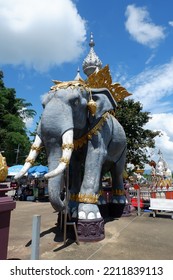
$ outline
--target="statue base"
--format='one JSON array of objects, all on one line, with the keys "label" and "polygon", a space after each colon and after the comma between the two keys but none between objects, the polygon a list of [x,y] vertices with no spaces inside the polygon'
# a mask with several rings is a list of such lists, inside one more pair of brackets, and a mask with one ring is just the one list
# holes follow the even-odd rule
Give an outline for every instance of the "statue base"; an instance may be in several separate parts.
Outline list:
[{"label": "statue base", "polygon": [[100,241],[104,239],[105,238],[104,227],[104,221],[103,217],[98,219],[87,220],[83,219],[78,219],[77,224],[77,230],[79,241],[86,242]]}]

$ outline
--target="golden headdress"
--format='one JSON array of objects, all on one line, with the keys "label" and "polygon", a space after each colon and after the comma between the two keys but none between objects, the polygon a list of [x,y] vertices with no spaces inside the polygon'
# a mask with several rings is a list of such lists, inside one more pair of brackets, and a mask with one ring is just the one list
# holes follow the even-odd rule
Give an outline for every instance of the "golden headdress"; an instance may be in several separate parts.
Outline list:
[{"label": "golden headdress", "polygon": [[64,89],[69,87],[73,88],[78,87],[82,87],[89,91],[93,88],[98,88],[96,89],[103,88],[107,88],[111,93],[116,102],[118,102],[131,95],[121,84],[117,83],[112,83],[112,79],[108,65],[105,66],[105,67],[101,69],[97,72],[95,72],[89,76],[87,80],[85,81],[81,79],[73,81],[63,82],[55,80],[53,80],[53,81],[55,85],[51,87],[51,90]]},{"label": "golden headdress", "polygon": [[118,102],[131,95],[127,90],[118,83],[112,83],[112,79],[108,65],[105,66],[105,67],[101,69],[97,72],[95,72],[89,76],[86,82],[87,86],[91,88],[107,88],[111,93],[116,102]]}]

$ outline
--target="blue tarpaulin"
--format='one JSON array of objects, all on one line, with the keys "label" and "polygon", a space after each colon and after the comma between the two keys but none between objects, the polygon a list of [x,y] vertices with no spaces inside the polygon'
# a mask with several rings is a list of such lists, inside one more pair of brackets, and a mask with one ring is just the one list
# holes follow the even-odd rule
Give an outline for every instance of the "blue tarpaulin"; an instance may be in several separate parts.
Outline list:
[{"label": "blue tarpaulin", "polygon": [[47,166],[39,165],[37,166],[35,166],[31,167],[28,171],[28,175],[31,176],[36,177],[34,178],[40,177],[47,173],[48,173],[48,168]]},{"label": "blue tarpaulin", "polygon": [[14,176],[22,169],[23,165],[15,165],[8,168],[8,176]]}]

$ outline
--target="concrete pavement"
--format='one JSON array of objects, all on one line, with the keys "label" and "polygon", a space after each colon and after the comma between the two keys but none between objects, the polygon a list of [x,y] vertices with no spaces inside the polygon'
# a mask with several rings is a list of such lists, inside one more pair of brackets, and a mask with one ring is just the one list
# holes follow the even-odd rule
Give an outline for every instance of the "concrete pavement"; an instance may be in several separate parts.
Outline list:
[{"label": "concrete pavement", "polygon": [[173,240],[172,236],[173,230],[173,220],[171,220],[171,216],[164,213],[154,218],[152,216],[149,212],[143,212],[138,217],[135,211],[130,217],[123,217],[106,222],[105,227],[105,239],[98,242],[86,243],[80,242],[79,246],[71,239],[69,239],[66,246],[64,246],[63,239],[63,233],[57,229],[56,223],[57,219],[57,213],[55,213],[49,202],[39,202],[17,201],[16,205],[16,209],[11,212],[11,217],[8,252],[8,259],[14,259],[29,260],[31,257],[31,247],[32,225],[33,215],[41,215],[40,251],[40,259],[45,260],[128,260],[173,260]]}]

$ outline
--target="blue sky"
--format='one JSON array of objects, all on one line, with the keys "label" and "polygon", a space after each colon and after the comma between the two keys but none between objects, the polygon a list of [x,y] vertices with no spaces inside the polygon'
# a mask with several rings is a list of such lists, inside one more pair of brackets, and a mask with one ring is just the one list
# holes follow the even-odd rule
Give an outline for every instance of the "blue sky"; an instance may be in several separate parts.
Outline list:
[{"label": "blue sky", "polygon": [[41,96],[48,91],[53,84],[51,80],[55,79],[64,81],[73,80],[76,75],[78,66],[80,70],[80,75],[85,79],[86,77],[82,70],[82,64],[89,51],[90,34],[93,32],[95,44],[95,51],[101,60],[103,65],[109,64],[113,81],[120,83],[132,93],[134,100],[139,101],[143,104],[143,110],[150,112],[152,119],[147,125],[149,129],[162,131],[162,137],[156,137],[156,149],[149,152],[153,159],[158,159],[158,150],[160,149],[169,166],[173,171],[173,53],[173,0],[108,0],[104,1],[99,0],[0,0],[0,67],[4,74],[5,87],[16,88],[16,96],[24,99],[33,104],[32,108],[38,112],[34,120],[29,120],[26,125],[32,132],[42,112]]}]

